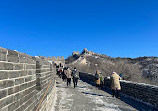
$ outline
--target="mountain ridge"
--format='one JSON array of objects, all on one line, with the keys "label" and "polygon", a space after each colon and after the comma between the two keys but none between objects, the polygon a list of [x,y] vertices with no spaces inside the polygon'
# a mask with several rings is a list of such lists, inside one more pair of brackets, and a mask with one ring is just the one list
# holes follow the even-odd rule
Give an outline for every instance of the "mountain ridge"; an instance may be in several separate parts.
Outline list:
[{"label": "mountain ridge", "polygon": [[83,71],[89,73],[95,73],[96,70],[100,70],[104,76],[110,76],[113,71],[117,72],[118,74],[123,73],[124,75],[125,80],[127,80],[135,82],[141,82],[154,85],[158,85],[158,57],[150,56],[152,57],[147,57],[129,58],[120,58],[122,57],[113,58],[109,56],[103,54],[99,54],[92,51],[88,51],[87,49],[84,49],[82,53],[77,55],[77,54],[70,56],[66,59],[66,64],[73,68],[76,67],[81,71]]}]

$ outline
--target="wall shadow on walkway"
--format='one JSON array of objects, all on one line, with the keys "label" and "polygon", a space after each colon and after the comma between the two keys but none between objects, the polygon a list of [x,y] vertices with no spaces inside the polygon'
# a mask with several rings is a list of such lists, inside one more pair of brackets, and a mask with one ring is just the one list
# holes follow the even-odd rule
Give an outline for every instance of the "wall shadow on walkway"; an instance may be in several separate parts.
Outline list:
[{"label": "wall shadow on walkway", "polygon": [[101,96],[105,96],[103,95],[93,93],[81,92],[81,93],[89,95]]},{"label": "wall shadow on walkway", "polygon": [[[155,108],[149,105],[148,105],[136,100],[137,99],[133,99],[129,96],[122,93],[120,93],[120,100],[131,106],[140,111],[158,111],[158,109]],[[100,90],[102,90],[112,95],[112,93],[111,89],[104,87]],[[81,80],[88,83],[89,84],[95,87],[95,86],[94,82],[90,81],[91,80],[86,80],[82,78]]]}]

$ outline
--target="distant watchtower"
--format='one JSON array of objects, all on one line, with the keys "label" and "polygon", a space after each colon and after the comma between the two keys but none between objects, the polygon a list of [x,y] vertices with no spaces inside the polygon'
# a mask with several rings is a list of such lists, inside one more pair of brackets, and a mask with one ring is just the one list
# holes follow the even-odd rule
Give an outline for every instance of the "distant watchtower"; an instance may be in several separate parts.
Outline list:
[{"label": "distant watchtower", "polygon": [[73,51],[72,55],[79,55],[80,54],[79,51]]},{"label": "distant watchtower", "polygon": [[61,56],[55,57],[53,55],[52,60],[52,62],[57,65],[64,66],[65,64],[65,60],[63,56],[59,57]]},{"label": "distant watchtower", "polygon": [[88,51],[87,48],[84,48],[84,51],[87,52]]}]

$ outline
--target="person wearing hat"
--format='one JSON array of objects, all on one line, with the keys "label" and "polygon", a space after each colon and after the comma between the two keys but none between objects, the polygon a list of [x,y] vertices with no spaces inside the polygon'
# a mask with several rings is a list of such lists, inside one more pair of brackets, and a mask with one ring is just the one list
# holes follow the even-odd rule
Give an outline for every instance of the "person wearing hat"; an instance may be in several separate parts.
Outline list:
[{"label": "person wearing hat", "polygon": [[115,96],[115,90],[117,90],[117,98],[120,98],[119,93],[121,89],[120,82],[119,80],[121,80],[121,77],[115,72],[113,72],[111,76],[111,86],[112,90],[113,94],[112,92],[114,98]]}]

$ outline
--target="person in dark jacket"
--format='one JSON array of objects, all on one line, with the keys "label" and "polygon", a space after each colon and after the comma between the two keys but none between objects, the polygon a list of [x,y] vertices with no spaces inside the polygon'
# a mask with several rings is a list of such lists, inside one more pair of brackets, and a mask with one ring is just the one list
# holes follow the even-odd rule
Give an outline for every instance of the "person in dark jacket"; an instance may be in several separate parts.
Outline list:
[{"label": "person in dark jacket", "polygon": [[72,76],[74,87],[74,89],[77,85],[79,77],[79,75],[76,68],[74,68],[74,70],[72,72]]},{"label": "person in dark jacket", "polygon": [[63,70],[62,75],[63,82],[66,82],[66,75],[65,71],[67,70],[66,66]]}]

